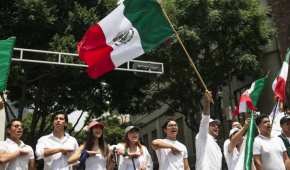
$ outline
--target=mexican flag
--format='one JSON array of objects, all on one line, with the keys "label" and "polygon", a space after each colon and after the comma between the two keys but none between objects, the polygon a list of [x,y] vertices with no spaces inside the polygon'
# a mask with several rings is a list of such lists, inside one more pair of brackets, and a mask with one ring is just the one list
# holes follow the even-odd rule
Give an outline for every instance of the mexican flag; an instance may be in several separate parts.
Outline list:
[{"label": "mexican flag", "polygon": [[13,49],[16,39],[15,37],[12,37],[5,40],[0,40],[0,76],[0,92],[3,92],[6,88],[7,81],[10,67],[11,59],[11,57],[13,53]]},{"label": "mexican flag", "polygon": [[286,97],[286,85],[288,74],[289,66],[288,66],[290,54],[290,50],[288,48],[287,56],[286,54],[285,61],[283,63],[279,76],[275,79],[272,85],[272,88],[274,92],[275,96],[279,102],[284,102]]},{"label": "mexican flag", "polygon": [[259,79],[255,81],[251,84],[251,87],[244,92],[240,97],[239,107],[239,113],[243,113],[247,112],[248,109],[253,110],[251,111],[256,110],[255,106],[256,106],[260,95],[262,91],[267,77],[266,77]]},{"label": "mexican flag", "polygon": [[[246,137],[243,141],[242,145],[240,149],[240,154],[235,170],[252,170],[252,166],[253,149],[253,145],[255,133],[255,126],[254,113],[252,109],[250,108],[249,107],[250,111],[247,111],[247,108],[243,109],[246,110],[242,112],[249,112],[250,114],[250,123],[249,128],[248,128]],[[248,97],[251,103],[251,107],[256,108],[258,102],[263,89],[267,79],[267,75],[266,77],[259,79],[252,83],[251,88],[247,90]]]},{"label": "mexican flag", "polygon": [[95,78],[99,77],[108,72],[128,61],[129,61],[149,51],[156,47],[169,37],[173,33],[168,22],[163,15],[161,7],[157,0],[124,0],[121,4],[97,24],[94,25],[89,28],[77,46],[78,52],[81,60],[85,62],[88,66],[88,73],[90,77]]}]

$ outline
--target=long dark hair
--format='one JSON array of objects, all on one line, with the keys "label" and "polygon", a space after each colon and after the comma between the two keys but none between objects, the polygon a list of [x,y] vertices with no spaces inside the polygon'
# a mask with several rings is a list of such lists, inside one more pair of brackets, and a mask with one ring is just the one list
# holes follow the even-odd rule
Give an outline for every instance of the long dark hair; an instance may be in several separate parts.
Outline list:
[{"label": "long dark hair", "polygon": [[92,150],[95,143],[95,140],[98,140],[99,147],[103,156],[106,157],[107,157],[109,153],[109,149],[107,144],[104,139],[103,134],[103,132],[101,136],[101,137],[96,139],[96,138],[93,133],[93,128],[90,128],[90,129],[87,136],[85,144],[85,150]]}]

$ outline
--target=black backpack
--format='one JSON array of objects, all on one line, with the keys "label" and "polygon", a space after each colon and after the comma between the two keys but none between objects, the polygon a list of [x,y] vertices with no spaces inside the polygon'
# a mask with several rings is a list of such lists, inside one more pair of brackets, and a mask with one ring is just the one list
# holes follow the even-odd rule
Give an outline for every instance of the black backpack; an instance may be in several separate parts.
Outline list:
[{"label": "black backpack", "polygon": [[287,150],[288,157],[290,157],[290,144],[286,136],[282,134],[278,136],[282,139],[282,140]]}]

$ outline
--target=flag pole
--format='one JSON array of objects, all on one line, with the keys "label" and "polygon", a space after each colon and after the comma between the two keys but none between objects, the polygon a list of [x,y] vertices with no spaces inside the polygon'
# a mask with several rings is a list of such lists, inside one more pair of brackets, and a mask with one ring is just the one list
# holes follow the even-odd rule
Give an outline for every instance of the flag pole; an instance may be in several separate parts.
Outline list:
[{"label": "flag pole", "polygon": [[249,127],[247,131],[247,135],[246,142],[245,153],[244,166],[245,170],[252,170],[252,166],[253,150],[254,132],[255,134],[254,127],[255,129],[254,113],[255,113],[254,111],[250,111],[250,123]]},{"label": "flag pole", "polygon": [[279,104],[278,100],[276,100],[276,104],[274,108],[274,110],[273,117],[271,125],[271,132],[272,130],[275,119],[277,110],[277,108],[279,108],[278,104],[279,106]]},{"label": "flag pole", "polygon": [[185,46],[182,41],[179,35],[173,25],[173,24],[170,19],[163,7],[162,2],[164,1],[161,1],[161,8],[163,13],[165,17],[166,18],[175,34],[178,41],[182,47],[186,55],[188,60],[189,60],[189,62],[197,76],[199,80],[202,84],[203,88],[207,91],[208,91],[207,87],[197,68],[192,59],[189,53],[185,47]]}]

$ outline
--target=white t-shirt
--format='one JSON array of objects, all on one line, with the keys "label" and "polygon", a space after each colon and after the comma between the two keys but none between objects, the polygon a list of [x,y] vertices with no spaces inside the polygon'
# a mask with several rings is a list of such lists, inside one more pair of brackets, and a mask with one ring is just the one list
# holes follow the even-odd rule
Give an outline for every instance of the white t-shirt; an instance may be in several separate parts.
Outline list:
[{"label": "white t-shirt", "polygon": [[202,118],[200,123],[199,132],[196,136],[195,147],[196,145],[196,170],[221,170],[222,166],[222,154],[221,150],[214,137],[209,134],[208,133],[208,129],[210,116],[202,114]]},{"label": "white t-shirt", "polygon": [[183,170],[184,168],[184,159],[186,159],[188,158],[188,154],[186,146],[180,142],[176,140],[162,139],[162,142],[173,145],[175,147],[179,150],[181,151],[181,153],[176,155],[174,155],[171,151],[171,149],[163,149],[165,148],[155,150],[158,159],[159,165],[159,170]]},{"label": "white t-shirt", "polygon": [[231,153],[230,154],[227,150],[227,153],[224,153],[228,155],[229,161],[227,165],[228,165],[228,169],[230,170],[234,170],[238,162],[239,156],[240,156],[240,152],[238,151],[236,147],[235,147]]},{"label": "white t-shirt", "polygon": [[106,170],[106,161],[105,157],[101,154],[95,154],[97,155],[88,157],[85,163],[86,167],[86,170]]},{"label": "white t-shirt", "polygon": [[29,154],[25,155],[18,156],[16,159],[9,162],[5,165],[1,165],[0,167],[7,170],[28,170],[28,167],[29,161],[34,159],[34,154],[33,150],[30,146],[25,144],[21,141],[21,142],[19,145],[10,139],[8,138],[3,142],[1,143],[0,147],[0,151],[3,152],[14,152],[20,149],[21,148],[26,150],[29,151]]},{"label": "white t-shirt", "polygon": [[64,155],[61,153],[57,153],[47,157],[44,157],[44,149],[47,148],[59,148],[61,147],[70,149],[74,151],[78,148],[78,144],[75,138],[66,133],[62,140],[56,137],[55,137],[52,132],[51,134],[41,137],[38,141],[36,147],[36,154],[39,160],[40,159],[44,159],[44,170],[72,170],[72,166],[67,164],[68,156]]},{"label": "white t-shirt", "polygon": [[262,165],[264,170],[284,170],[286,169],[284,163],[283,157],[283,153],[286,152],[286,149],[282,141],[282,140],[277,137],[274,137],[268,138],[261,135],[260,135],[256,137],[254,141],[253,151],[253,155],[261,155]]},{"label": "white t-shirt", "polygon": [[229,168],[229,158],[228,151],[228,147],[230,143],[230,139],[226,139],[223,146],[223,150],[226,163]]},{"label": "white t-shirt", "polygon": [[[137,158],[132,159],[128,157],[125,157],[122,155],[119,156],[119,163],[118,170],[134,170],[134,169],[133,160],[135,165],[135,166],[137,170],[142,167],[146,167],[146,170],[151,170],[153,169],[153,165],[151,157],[146,147],[142,145],[143,154],[141,155]],[[116,145],[117,150],[118,149],[120,149],[124,150],[125,145],[123,144],[120,144]],[[138,150],[139,152],[139,147]]]}]

